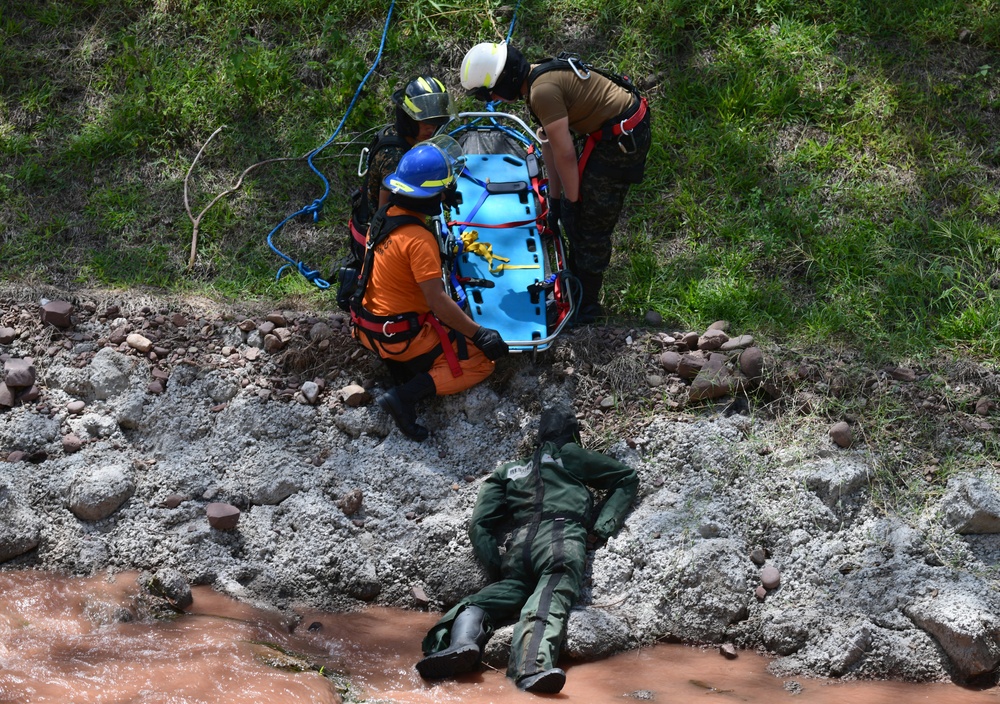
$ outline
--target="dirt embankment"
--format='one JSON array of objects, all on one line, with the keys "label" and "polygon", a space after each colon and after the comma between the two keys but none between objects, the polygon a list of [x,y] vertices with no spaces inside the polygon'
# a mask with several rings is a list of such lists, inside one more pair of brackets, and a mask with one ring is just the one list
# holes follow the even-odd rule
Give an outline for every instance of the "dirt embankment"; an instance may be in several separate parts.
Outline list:
[{"label": "dirt embankment", "polygon": [[[210,584],[241,599],[286,609],[304,606],[341,610],[372,602],[414,608],[443,608],[485,582],[464,533],[482,476],[530,447],[539,409],[550,400],[571,401],[583,420],[585,443],[637,467],[641,493],[621,533],[592,555],[583,600],[571,619],[565,651],[572,657],[591,658],[662,639],[764,648],[781,656],[773,666],[782,673],[920,679],[989,677],[1000,660],[1000,607],[992,572],[1000,557],[1000,497],[990,457],[998,377],[989,369],[961,361],[929,370],[900,365],[874,369],[829,350],[790,351],[752,344],[695,354],[682,335],[654,328],[593,327],[567,333],[535,361],[526,355],[502,360],[494,377],[470,392],[425,403],[420,412],[433,437],[418,445],[402,437],[369,399],[388,383],[377,364],[351,341],[342,318],[327,311],[243,309],[220,310],[216,303],[116,293],[7,290],[2,297],[0,340],[8,402],[0,410],[0,555],[6,566],[51,568],[82,574],[104,569],[178,570],[191,583]],[[67,325],[43,324],[44,298],[72,303]],[[510,631],[502,628],[489,646],[490,657],[503,659]],[[751,347],[761,354],[756,376],[739,362]],[[703,361],[693,376],[682,368]]]}]

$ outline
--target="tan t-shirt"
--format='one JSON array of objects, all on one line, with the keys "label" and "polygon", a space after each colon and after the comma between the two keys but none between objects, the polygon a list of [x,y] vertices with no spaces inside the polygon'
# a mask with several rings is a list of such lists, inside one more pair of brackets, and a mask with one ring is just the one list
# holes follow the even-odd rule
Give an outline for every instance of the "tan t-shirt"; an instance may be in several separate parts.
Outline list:
[{"label": "tan t-shirt", "polygon": [[589,134],[599,129],[603,124],[627,111],[634,101],[632,94],[595,71],[590,71],[590,78],[586,80],[580,78],[571,70],[553,70],[539,76],[531,86],[528,101],[529,106],[543,126],[568,116],[570,130],[578,134]]}]

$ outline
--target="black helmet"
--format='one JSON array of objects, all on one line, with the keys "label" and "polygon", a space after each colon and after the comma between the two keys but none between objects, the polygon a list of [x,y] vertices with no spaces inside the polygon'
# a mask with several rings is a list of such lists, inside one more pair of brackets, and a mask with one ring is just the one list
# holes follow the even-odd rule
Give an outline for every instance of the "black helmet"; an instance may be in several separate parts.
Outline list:
[{"label": "black helmet", "polygon": [[560,447],[570,442],[579,442],[579,423],[573,410],[565,404],[557,404],[544,409],[540,417],[537,441],[539,446],[547,442],[552,442]]},{"label": "black helmet", "polygon": [[392,97],[393,103],[414,121],[431,123],[437,126],[444,125],[453,118],[454,112],[452,100],[445,85],[438,79],[429,75],[421,75],[409,81],[405,87],[396,91]]}]

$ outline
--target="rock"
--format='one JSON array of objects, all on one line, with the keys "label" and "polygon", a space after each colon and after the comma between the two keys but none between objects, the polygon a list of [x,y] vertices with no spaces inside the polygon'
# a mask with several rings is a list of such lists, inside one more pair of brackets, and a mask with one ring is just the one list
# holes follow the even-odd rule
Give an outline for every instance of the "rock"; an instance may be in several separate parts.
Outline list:
[{"label": "rock", "polygon": [[309,338],[314,341],[326,341],[331,339],[334,333],[330,326],[322,322],[316,322],[310,329],[309,334]]},{"label": "rock", "polygon": [[89,469],[78,475],[71,487],[69,497],[69,508],[79,519],[87,521],[97,521],[109,517],[127,500],[133,495],[135,488],[129,469],[122,465],[111,465]]},{"label": "rock", "polygon": [[147,354],[152,350],[153,344],[151,340],[144,336],[138,333],[132,333],[127,336],[126,343],[130,348],[134,349],[143,354]]},{"label": "rock", "polygon": [[248,333],[257,329],[256,323],[252,320],[248,319],[245,319],[237,325],[238,329],[244,333]]},{"label": "rock", "polygon": [[718,320],[709,325],[708,330],[717,330],[725,332],[729,330],[730,326],[730,322],[726,320]]},{"label": "rock", "polygon": [[71,454],[77,452],[81,449],[83,444],[81,439],[77,435],[70,433],[71,434],[64,435],[62,439],[62,445],[64,453]]},{"label": "rock", "polygon": [[241,513],[239,509],[227,503],[217,502],[213,502],[206,505],[206,516],[211,527],[217,530],[224,531],[231,531],[237,527]]},{"label": "rock", "polygon": [[256,331],[263,337],[273,332],[277,326],[271,321],[265,321],[258,326]]},{"label": "rock", "polygon": [[1000,662],[1000,623],[997,618],[995,604],[984,602],[982,596],[958,591],[941,593],[919,600],[904,608],[904,612],[915,624],[933,637],[945,652],[956,671],[956,678],[961,682],[993,672]]},{"label": "rock", "polygon": [[166,391],[162,381],[158,380],[154,380],[147,385],[146,390],[148,394],[157,395],[162,394]]},{"label": "rock", "polygon": [[73,305],[66,301],[51,301],[44,304],[41,308],[41,319],[43,323],[59,328],[63,329],[71,327],[72,323],[71,316],[74,310]]},{"label": "rock", "polygon": [[770,590],[776,589],[780,584],[780,572],[772,565],[765,565],[760,572],[760,577],[762,585],[765,589]]},{"label": "rock", "polygon": [[602,609],[590,608],[572,609],[567,625],[565,642],[562,650],[569,658],[585,661],[590,661],[609,656],[631,641],[631,629],[621,618]]},{"label": "rock", "polygon": [[371,403],[371,394],[361,386],[357,384],[349,384],[338,391],[338,395],[344,402],[348,406],[354,408]]},{"label": "rock", "polygon": [[751,347],[755,341],[752,335],[742,335],[730,339],[722,344],[720,348],[721,352],[728,352]]},{"label": "rock", "polygon": [[977,402],[975,408],[975,414],[982,416],[988,416],[996,407],[996,403],[987,397],[981,397]]},{"label": "rock", "polygon": [[732,376],[724,364],[724,359],[722,355],[713,354],[699,371],[691,385],[688,396],[690,401],[696,401],[720,398],[727,395],[731,392],[731,386]]},{"label": "rock", "polygon": [[834,443],[841,448],[849,448],[853,442],[853,438],[852,431],[849,425],[846,421],[840,421],[830,428],[829,434]]},{"label": "rock", "polygon": [[0,382],[0,407],[11,408],[15,405],[16,399],[14,392],[7,386],[5,382]]},{"label": "rock", "polygon": [[13,328],[0,326],[0,344],[4,345],[8,345],[13,343],[17,336],[17,331]]},{"label": "rock", "polygon": [[692,380],[697,377],[698,374],[707,362],[708,358],[704,353],[698,352],[693,352],[681,355],[677,368],[677,372],[682,378]]},{"label": "rock", "polygon": [[759,566],[763,566],[765,562],[767,557],[766,552],[764,548],[758,546],[753,549],[750,554],[750,558],[755,565]]},{"label": "rock", "polygon": [[180,313],[176,312],[170,315],[170,321],[172,325],[178,328],[182,328],[187,326],[188,322],[185,316]]},{"label": "rock", "polygon": [[698,349],[707,351],[718,350],[723,344],[729,340],[728,336],[723,330],[709,328],[704,334],[699,337],[697,344]]},{"label": "rock", "polygon": [[762,351],[759,347],[749,347],[740,354],[739,361],[740,371],[752,381],[758,380],[762,377],[764,369],[764,359]]},{"label": "rock", "polygon": [[411,588],[411,597],[416,605],[419,607],[425,607],[431,602],[422,586],[414,585]]},{"label": "rock", "polygon": [[767,593],[767,591],[762,585],[758,585],[755,590],[755,596],[758,601],[761,602],[765,601]]},{"label": "rock", "polygon": [[363,500],[363,492],[359,489],[353,489],[344,496],[337,504],[344,514],[349,517],[355,515],[361,508]]},{"label": "rock", "polygon": [[978,477],[959,476],[951,478],[948,483],[946,492],[941,501],[941,510],[947,523],[959,534],[1000,534],[1000,492],[995,484]]},{"label": "rock", "polygon": [[663,316],[658,312],[651,309],[646,312],[644,319],[645,324],[652,327],[657,327],[663,324]]},{"label": "rock", "polygon": [[677,372],[679,364],[681,359],[681,355],[674,351],[668,350],[661,353],[659,361],[664,370],[671,373]]},{"label": "rock", "polygon": [[869,468],[867,464],[837,455],[822,459],[802,465],[799,470],[799,476],[803,476],[805,485],[809,490],[813,491],[824,504],[832,507],[843,497],[851,495],[869,483]]},{"label": "rock", "polygon": [[21,461],[25,458],[26,454],[24,451],[16,450],[9,453],[6,461],[9,463],[16,463]]},{"label": "rock", "polygon": [[39,545],[41,534],[41,520],[28,506],[23,504],[10,484],[0,477],[0,564],[33,550]]},{"label": "rock", "polygon": [[300,389],[300,390],[307,403],[314,406],[318,400],[320,392],[320,387],[315,382],[309,381],[305,381]]},{"label": "rock", "polygon": [[725,643],[720,646],[719,650],[721,655],[727,659],[735,659],[738,657],[738,653],[734,645],[730,643]]},{"label": "rock", "polygon": [[658,375],[647,375],[646,378],[647,385],[652,388],[656,388],[662,386],[664,382],[663,377]]},{"label": "rock", "polygon": [[168,568],[164,568],[157,571],[145,584],[146,589],[152,594],[163,597],[176,609],[183,610],[193,605],[193,597],[191,588],[184,576],[176,570]]},{"label": "rock", "polygon": [[907,367],[897,367],[887,371],[890,377],[898,381],[911,382],[916,379],[916,375],[915,371]]},{"label": "rock", "polygon": [[687,332],[680,336],[680,344],[682,344],[689,350],[696,350],[700,336],[695,332]]},{"label": "rock", "polygon": [[272,354],[280,351],[285,348],[285,344],[276,334],[267,334],[264,338],[263,346],[265,351]]},{"label": "rock", "polygon": [[171,509],[176,509],[182,502],[189,500],[190,497],[180,494],[172,494],[164,498],[160,505],[164,508]]},{"label": "rock", "polygon": [[285,327],[289,324],[284,314],[279,311],[269,313],[266,317],[266,320],[271,323],[276,327]]},{"label": "rock", "polygon": [[36,382],[36,370],[32,363],[24,359],[9,359],[4,363],[5,377],[4,381],[9,389],[16,389],[29,388]]}]

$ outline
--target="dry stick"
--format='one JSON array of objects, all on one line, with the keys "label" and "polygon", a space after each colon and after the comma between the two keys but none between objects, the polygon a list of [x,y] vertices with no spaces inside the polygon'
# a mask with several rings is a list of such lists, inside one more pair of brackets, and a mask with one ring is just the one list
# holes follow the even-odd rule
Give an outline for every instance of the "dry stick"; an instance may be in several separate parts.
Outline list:
[{"label": "dry stick", "polygon": [[183,196],[185,209],[193,227],[188,269],[192,268],[195,261],[199,229],[201,219],[211,207],[222,198],[238,190],[247,174],[259,166],[273,162],[286,161],[299,161],[307,157],[285,157],[268,159],[254,164],[243,171],[233,186],[217,195],[197,216],[193,216],[189,203],[188,192],[189,177],[203,152],[211,141],[225,126],[225,124],[216,129],[200,149],[188,170],[184,180]]}]

